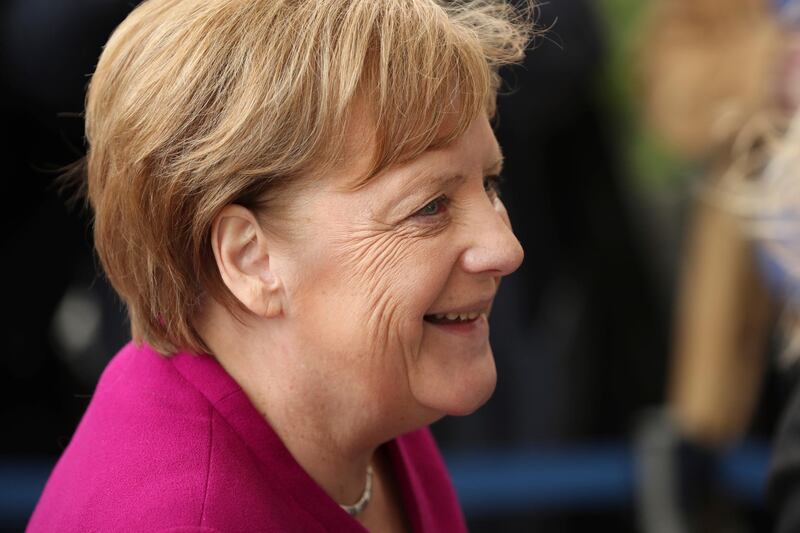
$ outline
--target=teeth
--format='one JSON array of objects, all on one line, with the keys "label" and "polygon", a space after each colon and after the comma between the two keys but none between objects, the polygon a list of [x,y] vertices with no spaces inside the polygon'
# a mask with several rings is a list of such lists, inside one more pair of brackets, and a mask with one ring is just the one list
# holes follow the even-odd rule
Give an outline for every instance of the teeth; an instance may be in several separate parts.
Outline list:
[{"label": "teeth", "polygon": [[479,317],[482,314],[478,312],[468,312],[466,313],[458,313],[434,314],[435,320],[442,320],[446,319],[452,321],[458,320],[461,321],[473,320]]}]

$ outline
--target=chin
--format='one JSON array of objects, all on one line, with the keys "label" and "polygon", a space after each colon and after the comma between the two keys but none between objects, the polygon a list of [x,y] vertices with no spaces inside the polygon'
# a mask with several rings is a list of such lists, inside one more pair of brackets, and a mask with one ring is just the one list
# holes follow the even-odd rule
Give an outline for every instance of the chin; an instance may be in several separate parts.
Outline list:
[{"label": "chin", "polygon": [[426,373],[423,380],[416,382],[418,386],[414,392],[418,402],[427,408],[444,415],[461,416],[471,414],[487,402],[495,390],[497,375],[493,357],[490,350],[485,356],[471,362],[466,367],[457,370],[450,368],[446,372]]},{"label": "chin", "polygon": [[493,372],[491,378],[486,378],[485,382],[478,387],[471,390],[463,392],[458,400],[453,402],[452,408],[445,412],[451,416],[465,416],[473,413],[481,407],[491,398],[496,386],[496,372]]}]

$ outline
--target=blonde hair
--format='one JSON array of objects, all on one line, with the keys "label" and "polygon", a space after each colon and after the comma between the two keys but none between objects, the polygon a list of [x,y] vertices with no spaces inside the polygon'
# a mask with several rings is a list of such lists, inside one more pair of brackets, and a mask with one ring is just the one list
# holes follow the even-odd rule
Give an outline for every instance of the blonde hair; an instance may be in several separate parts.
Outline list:
[{"label": "blonde hair", "polygon": [[427,149],[452,142],[482,113],[493,114],[499,66],[520,60],[530,35],[530,13],[517,10],[502,1],[359,0],[148,0],[139,5],[113,33],[101,56],[89,88],[86,108],[88,199],[94,211],[94,235],[97,252],[110,281],[127,305],[133,338],[167,355],[182,349],[208,351],[193,325],[193,317],[207,295],[232,308],[238,305],[219,277],[209,240],[212,221],[223,207],[234,202],[266,213],[283,185],[338,163],[355,103],[363,101],[374,124],[374,163],[362,182],[394,163],[413,158]]}]

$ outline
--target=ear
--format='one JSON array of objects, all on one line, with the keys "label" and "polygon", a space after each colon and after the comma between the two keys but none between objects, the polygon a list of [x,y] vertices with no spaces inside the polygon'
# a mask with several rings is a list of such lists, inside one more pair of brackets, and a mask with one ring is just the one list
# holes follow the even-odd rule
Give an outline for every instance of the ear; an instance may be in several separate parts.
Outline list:
[{"label": "ear", "polygon": [[211,234],[213,251],[222,280],[234,296],[249,310],[256,316],[270,318],[280,315],[283,310],[280,280],[271,269],[268,238],[251,211],[241,206],[233,204],[225,207],[214,220]]}]

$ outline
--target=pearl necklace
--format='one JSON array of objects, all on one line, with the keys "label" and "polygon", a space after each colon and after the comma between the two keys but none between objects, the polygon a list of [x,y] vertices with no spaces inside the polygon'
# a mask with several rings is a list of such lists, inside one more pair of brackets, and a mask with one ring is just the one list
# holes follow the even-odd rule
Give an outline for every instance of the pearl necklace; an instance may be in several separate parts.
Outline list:
[{"label": "pearl necklace", "polygon": [[340,504],[340,507],[351,516],[356,516],[364,510],[370,501],[372,496],[372,490],[373,470],[370,464],[367,469],[366,485],[363,493],[360,499],[355,504],[351,505]]}]

